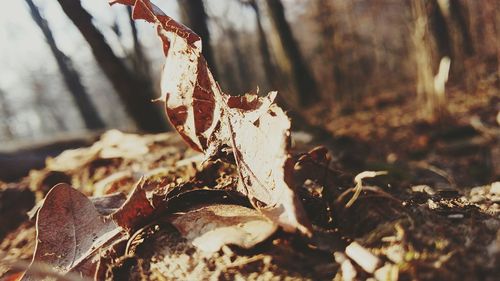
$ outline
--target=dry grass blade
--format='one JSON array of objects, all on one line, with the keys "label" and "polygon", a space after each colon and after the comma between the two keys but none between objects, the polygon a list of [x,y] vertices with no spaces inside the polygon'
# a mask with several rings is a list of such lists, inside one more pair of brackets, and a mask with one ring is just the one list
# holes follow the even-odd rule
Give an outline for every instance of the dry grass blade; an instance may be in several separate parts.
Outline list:
[{"label": "dry grass blade", "polygon": [[[420,161],[415,164],[414,163],[415,167],[428,170],[440,176],[448,181],[451,185],[455,187],[457,186],[456,182],[451,175],[446,172],[446,171],[428,163],[423,161]],[[412,164],[413,166],[413,163],[409,163]]]},{"label": "dry grass blade", "polygon": [[352,206],[359,196],[363,188],[363,185],[362,180],[366,178],[371,178],[382,175],[385,175],[389,172],[385,171],[364,171],[355,176],[354,181],[357,185],[353,188],[354,190],[354,194],[351,199],[347,202],[346,207],[348,208]]}]

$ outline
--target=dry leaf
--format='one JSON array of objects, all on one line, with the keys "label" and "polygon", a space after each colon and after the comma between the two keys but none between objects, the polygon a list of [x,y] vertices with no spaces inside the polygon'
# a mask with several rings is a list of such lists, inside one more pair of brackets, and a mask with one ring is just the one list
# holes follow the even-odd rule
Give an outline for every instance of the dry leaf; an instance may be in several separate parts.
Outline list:
[{"label": "dry leaf", "polygon": [[265,204],[260,210],[270,218],[278,223],[287,231],[293,231],[297,229],[303,233],[310,233],[308,222],[301,205],[287,181],[291,182],[291,176],[284,173],[294,168],[288,153],[290,121],[279,107],[273,104],[254,122],[241,118],[231,118],[230,128],[233,132],[233,150],[241,179],[240,186],[249,197]]},{"label": "dry leaf", "polygon": [[149,153],[150,151],[148,146],[149,142],[148,138],[139,136],[135,134],[129,134],[123,133],[117,130],[110,130],[103,134],[100,141],[93,145],[94,149],[100,151],[99,156],[104,159],[117,158],[132,159],[136,159]]},{"label": "dry leaf", "polygon": [[[47,265],[54,269],[59,274],[64,275],[72,272],[82,276],[91,277],[101,274],[105,267],[100,266],[101,257],[113,255],[118,245],[128,239],[133,228],[153,215],[155,209],[147,196],[155,196],[154,191],[147,192],[142,179],[137,185],[135,190],[127,200],[123,194],[118,193],[100,197],[88,198],[77,190],[66,184],[59,184],[53,187],[47,194],[38,211],[36,226],[37,232],[37,241],[31,267],[25,274],[22,280],[39,280],[41,276],[36,269],[39,265]],[[166,205],[166,200],[161,204]]]},{"label": "dry leaf", "polygon": [[152,141],[145,137],[141,137],[134,134],[126,134],[116,130],[109,130],[102,135],[100,140],[94,143],[91,147],[74,149],[65,151],[55,158],[49,158],[46,162],[46,169],[51,171],[68,172],[76,171],[83,168],[96,159],[110,159],[114,158],[131,159],[136,159],[149,153],[148,142]]},{"label": "dry leaf", "polygon": [[64,172],[75,171],[80,169],[94,160],[98,158],[99,150],[90,150],[86,148],[79,148],[77,149],[67,150],[63,152],[55,158],[48,158],[46,161],[46,169],[53,171]]},{"label": "dry leaf", "polygon": [[225,205],[219,204],[198,208],[176,216],[171,222],[181,233],[184,237],[192,242],[195,246],[204,251],[211,252],[215,252],[225,245],[236,245],[240,247],[248,249],[265,240],[276,231],[276,225],[261,214],[256,210],[237,205]]},{"label": "dry leaf", "polygon": [[[170,188],[154,181],[150,182],[145,179],[141,179],[130,196],[125,200],[124,195],[119,193],[101,197],[88,198],[77,190],[66,184],[58,184],[49,191],[38,212],[37,219],[37,242],[31,268],[26,273],[22,280],[36,280],[40,277],[36,270],[37,266],[45,264],[55,269],[58,274],[63,275],[71,272],[89,277],[100,276],[107,267],[100,265],[109,261],[118,254],[119,245],[128,240],[132,232],[158,216],[170,212],[184,210],[189,207],[209,202],[223,203],[236,202],[238,198],[226,190],[213,190],[201,189],[188,183]],[[261,234],[247,237],[241,243],[241,247],[250,246],[253,240],[264,239],[274,231],[276,226],[255,210],[249,209],[249,213],[256,213],[256,220],[260,217],[263,223],[259,224]],[[237,207],[235,207],[236,215],[240,214]]]},{"label": "dry leaf", "polygon": [[[93,276],[99,259],[96,255],[96,250],[113,240],[118,240],[125,235],[121,227],[108,217],[101,216],[90,200],[81,193],[66,184],[58,184],[52,188],[47,195],[37,217],[37,242],[32,264],[48,264],[58,272],[62,274],[72,271],[87,276]],[[21,280],[37,280],[40,278],[35,276],[28,270]]]},{"label": "dry leaf", "polygon": [[249,94],[239,97],[232,97],[223,93],[214,79],[201,53],[201,38],[193,32],[166,15],[148,0],[118,0],[110,2],[134,6],[133,19],[142,19],[154,24],[162,41],[166,59],[162,77],[162,98],[165,102],[168,117],[178,132],[191,147],[213,157],[222,153],[224,149],[231,148],[238,167],[241,183],[240,188],[264,214],[288,231],[298,231],[311,236],[310,226],[302,207],[291,187],[291,177],[287,175],[293,168],[290,162],[289,150],[290,134],[290,121],[286,115],[274,102],[277,93],[273,92],[265,97]]},{"label": "dry leaf", "polygon": [[135,188],[126,201],[112,216],[114,220],[119,225],[124,228],[128,230],[134,229],[139,223],[154,213],[155,209],[151,200],[151,192],[148,192],[148,188],[146,184],[145,186],[146,181],[143,177],[137,184]]},{"label": "dry leaf", "polygon": [[145,20],[156,25],[158,34],[162,40],[166,60],[162,76],[168,79],[162,79],[162,98],[165,102],[168,117],[181,136],[196,150],[202,151],[207,148],[207,141],[217,125],[219,120],[222,94],[206,64],[205,60],[201,55],[201,38],[186,27],[166,15],[157,7],[148,0],[118,0],[109,2],[112,4],[117,3],[134,6],[132,18]]},{"label": "dry leaf", "polygon": [[98,196],[102,196],[120,190],[120,187],[127,186],[127,183],[134,183],[138,179],[134,179],[134,174],[132,170],[126,170],[122,171],[118,171],[94,183],[93,195]]},{"label": "dry leaf", "polygon": [[89,199],[92,203],[100,215],[109,215],[117,211],[123,204],[126,201],[127,197],[124,193],[118,192],[119,193],[115,193],[97,197],[90,197]]}]

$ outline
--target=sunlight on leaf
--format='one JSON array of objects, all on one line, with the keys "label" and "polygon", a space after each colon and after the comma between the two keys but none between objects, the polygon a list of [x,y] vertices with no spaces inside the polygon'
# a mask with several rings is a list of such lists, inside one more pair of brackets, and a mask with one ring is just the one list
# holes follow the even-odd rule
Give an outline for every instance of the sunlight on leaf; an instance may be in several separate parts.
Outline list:
[{"label": "sunlight on leaf", "polygon": [[165,103],[167,115],[178,132],[193,149],[204,152],[207,157],[216,157],[225,149],[230,148],[238,168],[240,179],[240,191],[248,196],[257,209],[288,231],[298,231],[311,236],[310,225],[286,175],[293,167],[289,161],[290,121],[282,109],[274,103],[276,92],[271,92],[265,97],[260,97],[256,94],[247,94],[240,97],[233,97],[223,93],[210,71],[201,52],[201,38],[188,28],[174,21],[148,0],[127,1],[117,0],[110,2],[134,6],[132,18],[145,20],[156,25],[158,35],[162,41],[166,58],[162,76],[162,99]]}]

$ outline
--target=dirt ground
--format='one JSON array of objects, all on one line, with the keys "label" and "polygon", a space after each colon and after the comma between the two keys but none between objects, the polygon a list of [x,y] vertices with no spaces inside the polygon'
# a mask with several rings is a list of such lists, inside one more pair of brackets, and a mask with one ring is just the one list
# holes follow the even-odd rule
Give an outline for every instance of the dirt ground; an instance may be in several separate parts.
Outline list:
[{"label": "dirt ground", "polygon": [[[299,133],[295,134],[294,141],[297,158],[321,143],[330,150],[331,161],[327,163],[304,162],[295,169],[294,177],[296,190],[313,225],[314,235],[310,238],[280,230],[249,250],[227,245],[215,253],[207,253],[197,248],[174,228],[169,221],[160,216],[146,224],[131,237],[125,250],[107,262],[104,275],[107,280],[329,280],[498,280],[500,273],[500,161],[498,112],[500,96],[497,88],[486,81],[480,84],[474,99],[468,98],[462,88],[452,89],[450,93],[450,119],[436,124],[429,124],[419,117],[417,110],[406,92],[382,94],[353,108],[339,107],[334,103],[320,105],[306,113],[312,123],[325,128],[332,135],[319,137]],[[238,179],[234,165],[218,161],[203,166],[199,155],[188,148],[176,134],[136,135],[112,131],[107,133],[92,147],[69,151],[47,161],[45,169],[31,171],[29,176],[17,182],[0,183],[0,259],[0,277],[4,280],[16,280],[31,262],[36,240],[35,219],[25,214],[41,200],[54,184],[67,182],[87,196],[100,196],[117,192],[130,193],[138,180],[143,175],[159,186],[183,186],[194,191],[191,196],[179,197],[180,204],[203,203],[220,200],[219,196],[196,192],[207,190],[223,190],[236,185]],[[364,171],[388,171],[387,175],[364,180],[361,194],[349,208],[347,203],[354,193],[354,177]]]}]

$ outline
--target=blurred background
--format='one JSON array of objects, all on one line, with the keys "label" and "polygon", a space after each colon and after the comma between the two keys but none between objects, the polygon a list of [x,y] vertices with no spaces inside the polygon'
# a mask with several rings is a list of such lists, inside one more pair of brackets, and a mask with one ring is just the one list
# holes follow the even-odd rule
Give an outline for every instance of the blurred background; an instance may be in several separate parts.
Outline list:
[{"label": "blurred background", "polygon": [[[424,159],[439,169],[447,169],[473,183],[498,179],[500,153],[498,148],[500,43],[500,3],[495,0],[430,0],[408,1],[384,0],[225,0],[157,0],[153,2],[171,16],[197,32],[204,40],[203,52],[215,76],[225,92],[234,95],[259,90],[264,94],[273,89],[280,92],[280,102],[297,117],[297,129],[316,128],[324,133],[338,150],[337,156],[346,166],[367,168],[367,158],[371,166],[382,166],[405,159],[419,161]],[[56,138],[69,147],[76,145],[82,137],[109,128],[116,128],[127,131],[158,132],[169,130],[161,105],[149,102],[159,95],[159,77],[164,58],[160,43],[152,26],[144,22],[130,20],[130,9],[118,5],[110,7],[105,0],[21,0],[4,3],[0,13],[0,143],[4,150],[0,154],[0,165],[5,171],[14,158],[38,164],[40,151],[16,158],[12,155],[40,143],[53,143]],[[454,158],[461,153],[470,153],[460,161]]]}]

